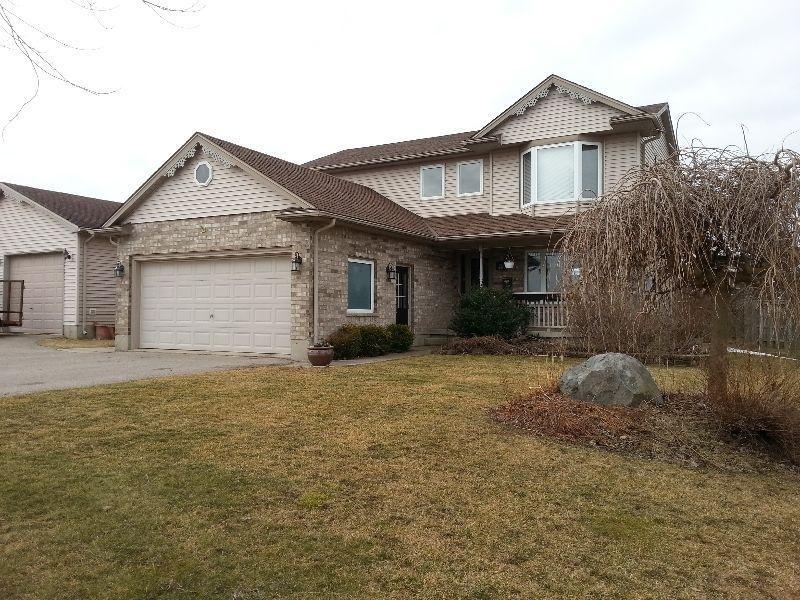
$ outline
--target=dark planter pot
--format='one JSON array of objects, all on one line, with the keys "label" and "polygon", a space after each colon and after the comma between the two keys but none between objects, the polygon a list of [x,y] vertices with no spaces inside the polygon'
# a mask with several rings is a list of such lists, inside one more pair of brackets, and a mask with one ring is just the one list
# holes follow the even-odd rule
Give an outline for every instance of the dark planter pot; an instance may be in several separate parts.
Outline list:
[{"label": "dark planter pot", "polygon": [[95,328],[95,335],[96,339],[101,340],[113,340],[115,336],[115,331],[113,326],[97,325]]},{"label": "dark planter pot", "polygon": [[324,367],[329,365],[333,359],[334,352],[332,347],[315,347],[308,347],[308,352],[307,354],[309,362],[316,367]]}]

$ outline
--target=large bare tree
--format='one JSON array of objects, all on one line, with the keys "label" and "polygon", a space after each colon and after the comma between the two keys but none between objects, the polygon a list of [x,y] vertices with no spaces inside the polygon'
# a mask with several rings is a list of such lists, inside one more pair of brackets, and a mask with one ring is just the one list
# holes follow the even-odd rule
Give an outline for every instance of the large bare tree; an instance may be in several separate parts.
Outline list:
[{"label": "large bare tree", "polygon": [[784,149],[768,156],[754,157],[735,148],[691,147],[628,176],[619,188],[603,197],[593,208],[579,215],[563,241],[568,263],[580,266],[580,275],[568,285],[567,301],[600,325],[615,302],[636,306],[640,314],[628,316],[627,327],[643,326],[649,315],[665,310],[675,319],[691,319],[692,311],[677,308],[694,304],[706,311],[704,325],[710,340],[709,391],[713,399],[727,398],[728,346],[731,338],[733,307],[738,296],[749,292],[774,318],[783,317],[797,321],[800,316],[800,153]]},{"label": "large bare tree", "polygon": [[[13,0],[0,0],[0,50],[6,50],[7,59],[20,61],[29,68],[33,79],[31,91],[27,95],[21,92],[19,106],[4,125],[3,130],[20,115],[29,104],[38,96],[42,79],[51,79],[93,95],[114,93],[103,89],[95,83],[84,82],[66,73],[61,64],[59,53],[64,51],[79,52],[84,50],[82,42],[73,38],[69,33],[60,33],[65,28],[62,24],[35,20],[26,13],[26,6]],[[175,25],[175,18],[183,14],[197,12],[201,7],[200,0],[183,0],[177,3],[166,0],[155,2],[148,0],[126,0],[154,14],[162,21]],[[105,20],[109,13],[116,9],[116,5],[96,0],[62,0],[84,17],[93,19],[100,28],[108,29]],[[10,85],[5,80],[4,89],[14,92],[23,87]]]}]

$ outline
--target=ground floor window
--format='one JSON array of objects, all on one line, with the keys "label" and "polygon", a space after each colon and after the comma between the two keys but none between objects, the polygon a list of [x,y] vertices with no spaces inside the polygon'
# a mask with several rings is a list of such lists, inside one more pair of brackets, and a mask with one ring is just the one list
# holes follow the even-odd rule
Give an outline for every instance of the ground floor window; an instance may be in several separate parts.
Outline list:
[{"label": "ground floor window", "polygon": [[525,292],[556,293],[561,292],[561,285],[563,270],[561,253],[535,250],[526,251],[525,286]]},{"label": "ground floor window", "polygon": [[374,310],[374,261],[359,259],[348,259],[348,287],[347,310],[350,313],[372,313]]}]

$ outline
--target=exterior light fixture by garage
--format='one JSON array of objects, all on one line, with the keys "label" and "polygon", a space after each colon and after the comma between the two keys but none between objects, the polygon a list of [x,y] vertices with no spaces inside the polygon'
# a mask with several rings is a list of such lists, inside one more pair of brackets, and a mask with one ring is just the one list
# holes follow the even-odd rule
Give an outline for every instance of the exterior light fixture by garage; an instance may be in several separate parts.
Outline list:
[{"label": "exterior light fixture by garage", "polygon": [[300,272],[303,261],[303,259],[296,251],[291,261],[291,272]]},{"label": "exterior light fixture by garage", "polygon": [[64,260],[71,260],[72,258],[72,256],[69,251],[65,248],[63,251],[63,254]]},{"label": "exterior light fixture by garage", "polygon": [[512,270],[515,265],[515,260],[511,252],[510,247],[504,259],[503,264],[506,270]]},{"label": "exterior light fixture by garage", "polygon": [[388,281],[393,282],[397,281],[397,271],[395,266],[393,263],[389,263],[386,268],[387,278]]},{"label": "exterior light fixture by garage", "polygon": [[123,277],[125,272],[125,268],[123,264],[122,263],[118,261],[116,265],[114,267],[114,277],[121,278]]}]

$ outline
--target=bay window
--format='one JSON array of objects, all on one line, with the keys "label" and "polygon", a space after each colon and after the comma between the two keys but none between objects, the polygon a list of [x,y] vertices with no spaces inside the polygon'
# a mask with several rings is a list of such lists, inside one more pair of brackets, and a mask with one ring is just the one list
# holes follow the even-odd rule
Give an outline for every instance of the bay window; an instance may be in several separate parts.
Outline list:
[{"label": "bay window", "polygon": [[602,178],[601,147],[599,143],[578,141],[561,144],[534,147],[523,153],[521,157],[520,193],[522,206],[539,203],[571,201],[580,198],[596,198],[602,193]]}]

